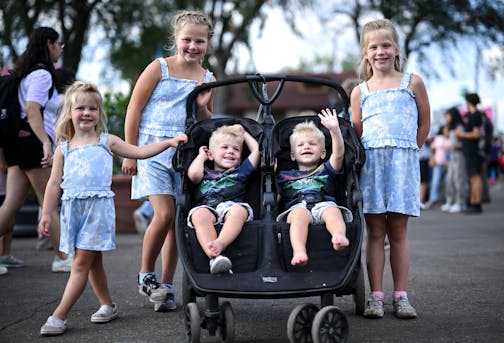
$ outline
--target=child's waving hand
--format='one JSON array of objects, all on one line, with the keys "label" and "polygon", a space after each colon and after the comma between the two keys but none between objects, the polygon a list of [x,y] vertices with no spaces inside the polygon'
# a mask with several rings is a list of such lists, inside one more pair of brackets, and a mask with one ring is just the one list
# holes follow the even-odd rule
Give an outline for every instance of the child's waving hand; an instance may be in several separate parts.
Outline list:
[{"label": "child's waving hand", "polygon": [[321,110],[322,113],[319,113],[318,116],[321,120],[321,124],[329,130],[335,130],[339,129],[339,123],[336,109],[332,109],[332,114],[330,109],[326,108]]}]

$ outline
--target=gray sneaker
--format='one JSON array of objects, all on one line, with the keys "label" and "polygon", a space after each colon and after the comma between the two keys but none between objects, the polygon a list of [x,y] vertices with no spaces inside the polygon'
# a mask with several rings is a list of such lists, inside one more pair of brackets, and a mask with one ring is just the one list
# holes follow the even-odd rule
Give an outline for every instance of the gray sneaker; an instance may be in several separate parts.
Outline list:
[{"label": "gray sneaker", "polygon": [[161,287],[161,285],[156,279],[155,275],[151,274],[147,274],[141,283],[138,279],[139,294],[149,297],[152,302],[156,303],[165,302],[169,290]]},{"label": "gray sneaker", "polygon": [[229,273],[231,268],[232,268],[232,263],[228,257],[222,255],[218,255],[210,260],[210,270],[211,274],[225,273]]},{"label": "gray sneaker", "polygon": [[167,295],[167,296],[165,301],[160,303],[154,303],[154,311],[157,312],[168,312],[175,311],[177,307],[175,300],[174,295],[171,291]]},{"label": "gray sneaker", "polygon": [[384,304],[383,299],[373,295],[369,295],[366,307],[363,316],[367,318],[371,318],[376,319],[383,318],[384,314]]},{"label": "gray sneaker", "polygon": [[393,300],[394,313],[397,318],[404,319],[413,319],[417,317],[416,309],[412,306],[410,304],[407,297],[403,296]]}]

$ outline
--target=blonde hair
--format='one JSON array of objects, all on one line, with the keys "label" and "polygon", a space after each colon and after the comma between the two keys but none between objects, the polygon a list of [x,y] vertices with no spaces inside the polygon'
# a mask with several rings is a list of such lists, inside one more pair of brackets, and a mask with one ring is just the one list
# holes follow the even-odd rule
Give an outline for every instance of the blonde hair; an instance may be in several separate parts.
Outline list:
[{"label": "blonde hair", "polygon": [[231,126],[224,125],[216,129],[212,134],[209,141],[209,150],[213,150],[218,143],[219,142],[224,139],[227,139],[235,141],[242,147],[244,140],[244,136],[241,134]]},{"label": "blonde hair", "polygon": [[[388,31],[396,47],[400,52],[399,41],[399,37],[397,31],[391,21],[387,19],[379,19],[377,20],[371,21],[365,24],[362,30],[360,38],[361,56],[361,62],[359,66],[359,70],[358,74],[361,79],[369,80],[373,75],[373,71],[368,61],[364,58],[364,54],[366,50],[369,39],[369,34],[375,31],[379,30],[383,30]],[[404,63],[402,54],[400,53],[396,57],[394,61],[394,69],[402,73]]]},{"label": "blonde hair", "polygon": [[72,108],[78,100],[84,97],[88,97],[95,101],[99,110],[99,119],[95,129],[96,133],[107,132],[107,118],[103,108],[103,100],[101,95],[96,86],[90,83],[80,81],[76,81],[70,86],[66,90],[63,104],[61,112],[56,123],[56,133],[58,141],[64,141],[71,140],[75,134],[75,129],[71,118]]},{"label": "blonde hair", "polygon": [[294,128],[292,133],[289,138],[291,150],[292,152],[295,151],[295,147],[297,138],[304,136],[312,136],[318,139],[323,148],[325,145],[325,137],[322,131],[317,127],[313,121],[306,121],[297,124]]},{"label": "blonde hair", "polygon": [[182,10],[177,12],[173,18],[172,23],[173,32],[171,37],[172,43],[171,49],[176,50],[176,37],[184,25],[188,24],[201,25],[206,25],[208,29],[208,37],[209,45],[214,32],[213,29],[213,25],[209,17],[201,11],[197,10]]}]

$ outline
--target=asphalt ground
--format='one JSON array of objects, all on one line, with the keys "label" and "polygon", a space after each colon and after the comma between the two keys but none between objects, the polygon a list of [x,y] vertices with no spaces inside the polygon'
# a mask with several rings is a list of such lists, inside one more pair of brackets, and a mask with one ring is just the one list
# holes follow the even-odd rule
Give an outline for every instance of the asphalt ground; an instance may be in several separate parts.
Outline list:
[{"label": "asphalt ground", "polygon": [[[386,313],[384,318],[379,320],[366,319],[353,313],[353,300],[351,296],[337,298],[335,304],[346,314],[350,330],[348,342],[504,342],[504,200],[504,184],[499,184],[491,188],[491,203],[485,205],[482,215],[450,214],[441,212],[438,207],[422,212],[421,217],[412,219],[409,226],[411,265],[409,277],[409,299],[419,312],[416,320],[398,320],[393,316],[391,299],[392,283],[388,263],[385,271]],[[0,342],[39,342],[43,341],[80,343],[85,342],[185,342],[183,321],[185,312],[181,309],[181,267],[177,269],[175,284],[177,288],[176,297],[179,308],[173,313],[156,313],[147,299],[137,293],[136,276],[140,266],[141,236],[134,234],[117,234],[118,249],[103,255],[113,300],[118,304],[120,318],[108,324],[92,324],[89,317],[100,307],[89,285],[70,313],[67,332],[61,336],[49,338],[39,336],[40,327],[58,304],[69,274],[51,274],[50,267],[53,256],[52,251],[39,251],[35,249],[36,237],[13,239],[12,254],[26,261],[26,268],[10,269],[7,275],[0,276]],[[305,302],[320,304],[320,299],[315,297],[288,299],[224,299],[230,301],[234,312],[235,342],[251,342],[274,343],[287,342],[286,323],[291,310],[296,306]],[[206,331],[202,330],[201,342],[217,342],[219,337],[209,337]],[[203,299],[198,298],[198,304],[203,307]]]}]

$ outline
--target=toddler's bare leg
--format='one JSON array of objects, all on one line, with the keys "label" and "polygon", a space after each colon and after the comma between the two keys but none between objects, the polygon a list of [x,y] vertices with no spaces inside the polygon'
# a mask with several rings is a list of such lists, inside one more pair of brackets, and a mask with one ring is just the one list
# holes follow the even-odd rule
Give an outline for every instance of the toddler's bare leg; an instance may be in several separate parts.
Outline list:
[{"label": "toddler's bare leg", "polygon": [[200,208],[193,213],[191,217],[191,221],[195,229],[197,238],[199,243],[201,247],[209,258],[216,256],[212,250],[208,248],[208,243],[213,241],[217,238],[217,234],[214,226],[216,222],[216,217],[209,209],[205,208]]},{"label": "toddler's bare leg", "polygon": [[326,226],[326,228],[332,237],[331,241],[333,245],[334,250],[338,251],[343,249],[349,245],[349,241],[346,235],[346,226],[340,209],[336,207],[329,207],[322,212],[321,218],[323,222]]},{"label": "toddler's bare leg", "polygon": [[212,252],[215,257],[221,254],[223,250],[233,242],[240,233],[243,228],[244,224],[247,220],[248,214],[247,210],[242,206],[237,204],[230,208],[226,214],[224,219],[224,223],[221,231],[216,239],[207,243],[208,249]]},{"label": "toddler's bare leg", "polygon": [[290,225],[290,237],[291,245],[293,249],[293,257],[290,263],[294,266],[298,265],[302,266],[307,264],[308,260],[308,257],[306,249],[306,244],[308,233],[308,225],[312,222],[312,218],[311,214],[307,209],[301,208],[295,208],[289,213],[287,217],[287,221]]}]

